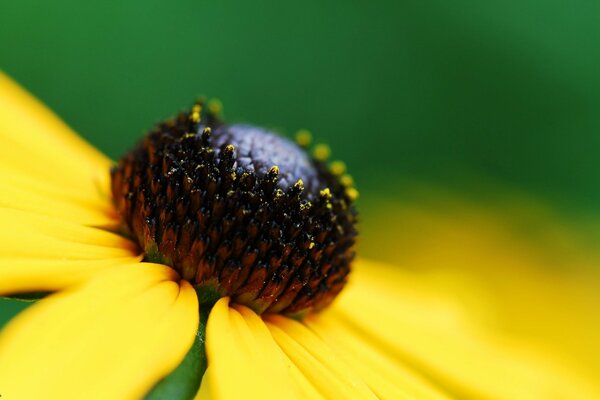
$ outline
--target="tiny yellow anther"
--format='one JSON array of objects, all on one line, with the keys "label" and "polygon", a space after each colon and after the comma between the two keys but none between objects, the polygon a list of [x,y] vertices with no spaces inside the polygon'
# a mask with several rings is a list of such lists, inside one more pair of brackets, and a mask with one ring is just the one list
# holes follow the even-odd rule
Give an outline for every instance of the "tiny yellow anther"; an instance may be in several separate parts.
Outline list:
[{"label": "tiny yellow anther", "polygon": [[225,149],[228,152],[232,152],[230,153],[234,152],[235,148],[235,146],[231,144],[230,144],[226,146]]},{"label": "tiny yellow anther", "polygon": [[309,249],[313,249],[315,247],[315,243],[311,241],[308,247]]},{"label": "tiny yellow anther", "polygon": [[302,203],[301,202],[300,209],[302,211],[304,211],[310,209],[312,206],[312,204],[309,200],[308,202]]},{"label": "tiny yellow anther", "polygon": [[304,183],[302,179],[298,179],[298,181],[293,185],[298,189],[303,190],[304,188]]},{"label": "tiny yellow anther", "polygon": [[320,144],[316,145],[313,151],[313,155],[316,160],[321,161],[326,161],[329,157],[331,153],[331,151],[328,145],[324,144]]},{"label": "tiny yellow anther", "polygon": [[359,197],[359,193],[358,190],[352,187],[346,189],[346,194],[351,201],[355,201]]},{"label": "tiny yellow anther", "polygon": [[190,115],[190,119],[195,123],[199,123],[201,119],[201,115],[200,112],[192,112]]},{"label": "tiny yellow anther", "polygon": [[311,144],[312,140],[312,135],[308,130],[302,129],[298,131],[297,132],[295,136],[296,140],[296,143],[302,147],[306,148],[307,147]]},{"label": "tiny yellow anther", "polygon": [[269,175],[270,174],[278,175],[279,173],[279,167],[277,166],[272,166],[269,171]]},{"label": "tiny yellow anther", "polygon": [[346,171],[346,164],[342,161],[335,161],[331,163],[330,168],[331,173],[337,176],[344,174]]},{"label": "tiny yellow anther", "polygon": [[211,99],[208,103],[208,108],[211,113],[215,114],[219,114],[222,112],[223,106],[221,101],[217,99]]},{"label": "tiny yellow anther", "polygon": [[211,133],[211,129],[210,127],[206,127],[203,129],[203,133],[205,134],[209,134]]},{"label": "tiny yellow anther", "polygon": [[344,175],[340,178],[340,183],[346,187],[351,187],[354,183],[354,181],[351,175],[346,174]]},{"label": "tiny yellow anther", "polygon": [[332,196],[331,192],[329,188],[326,188],[320,191],[321,198],[322,197],[323,197],[327,199],[330,199]]}]

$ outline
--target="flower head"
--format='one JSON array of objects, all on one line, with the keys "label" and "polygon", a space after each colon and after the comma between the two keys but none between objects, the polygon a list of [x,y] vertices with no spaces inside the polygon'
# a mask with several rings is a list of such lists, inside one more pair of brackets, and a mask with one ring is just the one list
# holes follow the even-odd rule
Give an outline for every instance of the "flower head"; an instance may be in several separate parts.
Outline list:
[{"label": "flower head", "polygon": [[245,125],[225,125],[202,102],[198,102],[191,111],[159,125],[112,169],[112,189],[115,205],[130,231],[144,250],[147,259],[169,265],[202,291],[210,291],[221,297],[230,296],[234,302],[248,306],[258,313],[281,313],[298,316],[326,307],[345,285],[353,256],[356,213],[346,187],[340,181],[339,176],[331,173],[322,159],[310,159],[303,149],[290,141],[263,129]]},{"label": "flower head", "polygon": [[[111,161],[76,136],[68,127],[7,77],[0,74],[0,238],[0,295],[14,295],[35,292],[52,292],[12,320],[0,333],[0,395],[6,399],[65,398],[106,399],[168,398],[253,399],[425,399],[480,398],[499,399],[598,398],[598,390],[585,379],[514,341],[481,328],[470,311],[436,292],[434,282],[399,268],[358,259],[344,291],[328,308],[298,320],[268,311],[281,300],[257,306],[262,292],[247,302],[226,276],[230,258],[218,261],[220,245],[194,256],[193,243],[211,248],[211,227],[201,227],[202,219],[192,222],[193,230],[180,229],[189,222],[179,208],[196,210],[192,190],[210,191],[210,207],[199,214],[217,217],[218,237],[230,241],[234,261],[242,262],[270,234],[267,219],[283,232],[275,237],[288,238],[290,226],[280,213],[302,213],[302,204],[314,203],[304,223],[339,229],[338,233],[327,231],[322,241],[313,230],[300,230],[314,237],[314,249],[295,240],[295,251],[305,251],[313,267],[327,268],[323,257],[349,262],[354,234],[354,215],[349,205],[355,195],[341,163],[331,164],[331,175],[317,163],[328,153],[325,147],[316,148],[315,160],[307,161],[294,150],[289,162],[282,161],[275,181],[269,148],[258,160],[251,185],[241,178],[251,167],[226,146],[232,143],[244,155],[244,139],[256,137],[276,139],[255,127],[213,126],[214,142],[209,142],[203,127],[175,135],[166,127],[167,139],[151,136],[116,165],[110,180]],[[258,215],[261,203],[271,205],[254,236],[258,245],[235,254],[236,235],[228,236],[226,215],[246,206]],[[195,261],[206,263],[221,293],[231,295],[212,302],[205,301],[203,286],[195,290],[194,284],[204,283],[205,270],[197,267],[189,272]],[[188,147],[169,145],[182,140],[213,156],[196,164],[209,168],[207,172],[197,171],[179,157]],[[311,303],[291,302],[279,310],[286,314],[321,307],[332,298]],[[227,208],[228,186],[235,188],[236,207]],[[287,240],[276,242],[276,256],[283,259]],[[281,266],[267,258],[269,273],[279,272]],[[177,225],[177,240],[166,241],[173,224]],[[196,124],[202,122],[202,114],[193,114],[184,116]],[[340,239],[328,255],[328,237]],[[194,262],[186,265],[184,255],[188,245]],[[272,300],[288,292],[276,285]],[[122,234],[123,220],[135,241]],[[287,203],[277,204],[277,191],[281,190]],[[310,279],[303,281],[317,300]],[[334,278],[345,284],[346,270]],[[299,143],[308,144],[307,134],[301,133]],[[265,275],[261,291],[272,282]],[[168,180],[174,167],[175,186]],[[172,216],[160,218],[169,206]],[[218,180],[213,189],[209,173]],[[253,194],[259,198],[256,204],[248,199]],[[186,189],[186,173],[193,180]],[[295,184],[302,178],[305,190]],[[188,242],[181,237],[193,231]]]}]

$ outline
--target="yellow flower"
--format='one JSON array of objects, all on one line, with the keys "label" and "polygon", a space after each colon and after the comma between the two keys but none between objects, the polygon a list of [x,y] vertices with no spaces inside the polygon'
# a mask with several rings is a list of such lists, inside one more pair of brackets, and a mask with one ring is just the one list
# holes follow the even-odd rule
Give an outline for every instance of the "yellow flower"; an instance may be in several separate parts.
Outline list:
[{"label": "yellow flower", "polygon": [[[141,398],[180,364],[195,341],[200,314],[206,315],[192,286],[167,266],[143,262],[136,245],[115,232],[120,222],[110,200],[110,160],[84,142],[50,112],[7,77],[0,74],[0,295],[34,292],[54,292],[19,315],[0,333],[0,394],[3,399],[69,398],[102,399]],[[229,304],[227,297],[218,301],[208,316],[205,344],[208,366],[197,397],[216,399],[425,399],[474,398],[499,399],[600,398],[597,388],[570,369],[521,346],[518,342],[484,329],[452,298],[435,292],[435,285],[416,273],[360,259],[356,261],[348,287],[330,308],[299,321],[276,315],[260,317],[247,307]]]}]

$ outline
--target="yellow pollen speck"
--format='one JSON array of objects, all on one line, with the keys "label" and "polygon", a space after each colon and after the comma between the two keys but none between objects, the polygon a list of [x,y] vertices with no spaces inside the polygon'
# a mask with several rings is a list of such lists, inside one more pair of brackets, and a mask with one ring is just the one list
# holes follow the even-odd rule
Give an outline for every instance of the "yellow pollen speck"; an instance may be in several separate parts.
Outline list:
[{"label": "yellow pollen speck", "polygon": [[338,176],[344,174],[346,170],[346,164],[342,161],[335,161],[331,163],[330,168],[331,173]]},{"label": "yellow pollen speck", "polygon": [[343,175],[340,179],[341,184],[347,187],[351,187],[354,183],[354,181],[351,175],[345,174],[347,175]]},{"label": "yellow pollen speck", "polygon": [[331,153],[331,151],[328,145],[324,144],[319,144],[314,148],[313,153],[314,158],[320,161],[324,161],[328,159]]},{"label": "yellow pollen speck", "polygon": [[300,208],[301,211],[304,211],[311,208],[312,207],[312,203],[311,202],[307,202],[305,203],[301,203]]},{"label": "yellow pollen speck", "polygon": [[235,146],[231,144],[230,144],[225,147],[225,150],[229,152],[233,152],[235,150]]},{"label": "yellow pollen speck", "polygon": [[346,189],[346,194],[350,199],[350,200],[354,201],[359,198],[359,194],[358,190],[352,187]]},{"label": "yellow pollen speck", "polygon": [[211,128],[209,127],[205,127],[203,131],[203,133],[208,134],[212,133],[211,132]]},{"label": "yellow pollen speck", "polygon": [[312,140],[312,135],[308,130],[302,129],[297,132],[295,136],[297,144],[301,146],[306,148],[307,147],[311,144]]},{"label": "yellow pollen speck", "polygon": [[297,188],[302,189],[300,190],[304,189],[304,183],[302,179],[298,179],[298,181],[296,182],[294,186]]},{"label": "yellow pollen speck", "polygon": [[190,116],[190,119],[195,123],[199,123],[201,119],[200,113],[198,112],[192,112]]},{"label": "yellow pollen speck", "polygon": [[187,139],[195,137],[197,135],[194,133],[187,133],[183,135],[181,139],[184,140],[182,139]]},{"label": "yellow pollen speck", "polygon": [[325,199],[330,199],[332,196],[331,192],[329,188],[326,188],[322,190],[321,189],[320,194],[321,196],[327,198]]},{"label": "yellow pollen speck", "polygon": [[311,249],[313,249],[315,247],[315,243],[311,241],[308,248]]},{"label": "yellow pollen speck", "polygon": [[222,102],[220,100],[216,99],[211,99],[208,103],[208,108],[211,113],[216,114],[220,114],[223,108]]},{"label": "yellow pollen speck", "polygon": [[269,173],[272,174],[279,174],[279,167],[277,166],[272,166],[270,169]]}]

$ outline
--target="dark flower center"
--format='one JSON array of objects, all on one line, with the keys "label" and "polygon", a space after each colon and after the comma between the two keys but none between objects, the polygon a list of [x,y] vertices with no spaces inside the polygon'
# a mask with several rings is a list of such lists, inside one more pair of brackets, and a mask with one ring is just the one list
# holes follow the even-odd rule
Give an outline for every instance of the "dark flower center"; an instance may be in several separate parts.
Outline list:
[{"label": "dark flower center", "polygon": [[300,316],[311,310],[317,311],[327,306],[345,285],[354,253],[356,212],[352,204],[356,191],[336,171],[331,171],[320,157],[311,158],[296,144],[261,128],[245,125],[227,125],[218,120],[217,116],[198,102],[191,111],[159,125],[152,131],[111,170],[114,201],[126,227],[144,250],[147,260],[166,264],[177,270],[183,278],[193,283],[200,291],[216,292],[221,296],[232,296],[232,301],[249,306],[259,313],[266,312]]}]

